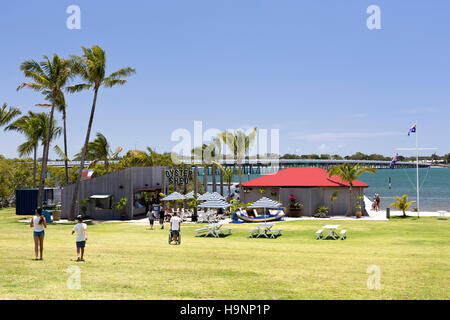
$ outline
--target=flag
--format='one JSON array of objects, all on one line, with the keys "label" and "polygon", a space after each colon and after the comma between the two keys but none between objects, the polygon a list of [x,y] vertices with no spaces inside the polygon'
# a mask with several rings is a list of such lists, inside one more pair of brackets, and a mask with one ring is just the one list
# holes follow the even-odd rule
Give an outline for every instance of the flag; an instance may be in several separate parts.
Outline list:
[{"label": "flag", "polygon": [[393,169],[394,169],[396,162],[398,162],[399,161],[398,154],[397,152],[396,154],[393,158],[390,164],[390,168]]},{"label": "flag", "polygon": [[94,172],[94,170],[90,169],[83,169],[82,173],[82,177],[81,180],[84,181],[82,180],[87,180],[91,179],[92,176]]},{"label": "flag", "polygon": [[409,137],[411,133],[415,133],[416,131],[416,124],[414,124],[409,130],[408,135]]}]

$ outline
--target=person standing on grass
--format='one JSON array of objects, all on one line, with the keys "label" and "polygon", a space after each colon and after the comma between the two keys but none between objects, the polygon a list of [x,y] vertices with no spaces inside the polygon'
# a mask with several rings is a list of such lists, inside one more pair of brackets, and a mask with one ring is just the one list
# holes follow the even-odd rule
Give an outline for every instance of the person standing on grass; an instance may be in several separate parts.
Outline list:
[{"label": "person standing on grass", "polygon": [[165,212],[167,208],[167,205],[164,205],[161,209],[159,213],[159,222],[161,226],[161,229],[164,229],[164,224]]},{"label": "person standing on grass", "polygon": [[[30,224],[30,227],[33,227],[33,232],[35,247],[35,258],[34,260],[43,260],[43,246],[45,233],[44,228],[46,228],[47,227],[46,220],[43,214],[42,208],[38,207],[36,210],[36,215],[32,217]],[[38,259],[38,253],[40,253],[40,258]]]},{"label": "person standing on grass", "polygon": [[[84,254],[85,246],[87,239],[87,226],[84,222],[83,224],[82,216],[81,215],[77,216],[77,222],[78,222],[74,227],[72,231],[72,236],[75,232],[76,234],[76,238],[77,258],[76,262],[80,261],[84,261]],[[81,252],[81,257],[80,254],[80,250]]]},{"label": "person standing on grass", "polygon": [[178,244],[178,238],[180,234],[180,229],[182,220],[181,218],[177,216],[177,212],[174,212],[172,218],[171,216],[170,223],[171,227],[170,230],[172,237],[172,241],[176,242],[174,243],[177,244]]},{"label": "person standing on grass", "polygon": [[155,218],[154,211],[153,211],[149,209],[147,213],[147,214],[149,221],[151,229],[152,230],[153,230],[154,218]]}]

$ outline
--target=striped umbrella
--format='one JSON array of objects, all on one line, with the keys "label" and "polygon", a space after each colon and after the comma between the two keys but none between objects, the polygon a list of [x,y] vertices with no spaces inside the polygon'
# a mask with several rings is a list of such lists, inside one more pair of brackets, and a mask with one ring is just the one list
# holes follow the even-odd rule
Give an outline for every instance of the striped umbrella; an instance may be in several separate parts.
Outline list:
[{"label": "striped umbrella", "polygon": [[251,208],[277,208],[283,205],[280,202],[276,201],[273,200],[266,197],[264,197],[253,203],[253,204],[248,207]]},{"label": "striped umbrella", "polygon": [[273,200],[266,197],[264,197],[254,202],[251,206],[250,204],[249,208],[264,208],[264,217],[267,218],[266,212],[266,208],[277,208],[283,205],[280,202],[276,201]]},{"label": "striped umbrella", "polygon": [[224,200],[227,199],[221,195],[217,192],[213,192],[208,200],[210,199],[217,198]]},{"label": "striped umbrella", "polygon": [[203,194],[204,195],[199,196],[197,200],[202,201],[208,200],[211,195],[211,193],[207,192]]},{"label": "striped umbrella", "polygon": [[[185,196],[186,199],[189,199],[194,197],[194,191],[190,191],[192,192],[187,193]],[[198,192],[197,194],[197,198],[199,198],[201,196]]]},{"label": "striped umbrella", "polygon": [[162,199],[162,201],[167,201],[184,200],[185,198],[185,196],[177,192],[174,192]]},{"label": "striped umbrella", "polygon": [[219,197],[221,196],[213,195],[215,196],[211,196],[210,199],[199,205],[197,206],[200,208],[208,208],[221,209],[225,209],[231,206],[231,205],[221,198]]}]

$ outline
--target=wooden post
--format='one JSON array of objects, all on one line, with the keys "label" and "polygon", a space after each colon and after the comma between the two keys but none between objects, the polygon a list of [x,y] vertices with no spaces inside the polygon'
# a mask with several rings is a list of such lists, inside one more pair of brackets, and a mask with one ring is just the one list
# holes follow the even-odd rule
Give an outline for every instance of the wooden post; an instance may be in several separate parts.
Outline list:
[{"label": "wooden post", "polygon": [[[198,168],[196,165],[194,168],[194,199],[197,199],[198,187],[197,183],[198,175]],[[192,218],[192,222],[196,222],[197,220],[197,206],[194,207],[194,212]]]},{"label": "wooden post", "polygon": [[216,165],[214,164],[212,164],[212,192],[216,192],[217,191],[216,170]]},{"label": "wooden post", "polygon": [[223,172],[224,171],[220,170],[220,193],[223,197],[224,193],[224,181]]},{"label": "wooden post", "polygon": [[[187,172],[187,167],[186,163],[184,163],[183,168],[183,181],[184,188],[183,192],[185,196],[187,193],[187,182],[186,182],[188,177]],[[187,200],[185,199],[183,203],[183,209],[186,210],[187,208]]]},{"label": "wooden post", "polygon": [[204,185],[204,193],[208,192],[207,191],[207,187],[208,179],[207,180],[208,168],[206,164],[204,167],[203,183]]}]

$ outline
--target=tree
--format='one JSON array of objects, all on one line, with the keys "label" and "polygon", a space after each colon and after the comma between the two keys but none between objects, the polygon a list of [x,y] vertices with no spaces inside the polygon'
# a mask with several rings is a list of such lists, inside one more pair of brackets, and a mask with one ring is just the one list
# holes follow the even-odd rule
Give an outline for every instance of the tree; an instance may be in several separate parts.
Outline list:
[{"label": "tree", "polygon": [[228,189],[227,201],[229,202],[231,199],[231,186],[233,177],[237,172],[236,170],[232,170],[229,167],[225,168],[220,164],[217,162],[213,162],[219,169],[220,170],[222,171],[225,182],[227,183]]},{"label": "tree", "polygon": [[242,172],[241,168],[243,159],[254,141],[256,137],[257,130],[256,126],[248,136],[242,130],[238,130],[233,133],[228,131],[223,132],[219,134],[219,138],[226,144],[233,154],[235,159],[237,160],[239,179],[239,187],[241,191],[242,185]]},{"label": "tree", "polygon": [[340,178],[344,182],[349,184],[349,207],[346,216],[350,216],[352,213],[352,197],[353,181],[358,179],[358,176],[364,173],[375,173],[377,169],[373,168],[363,168],[359,166],[359,163],[354,166],[348,163],[339,166],[335,166],[328,169],[328,173],[329,177],[336,176]]},{"label": "tree", "polygon": [[[67,131],[67,111],[66,113],[67,106],[65,101],[65,97],[63,92],[61,91],[57,97],[56,102],[56,107],[59,112],[61,112],[62,116],[63,123],[64,149],[63,155],[65,166],[65,182],[67,186],[69,183],[69,177],[68,160]],[[49,101],[51,101],[53,96],[49,92],[45,99]],[[50,107],[53,105],[49,104],[38,104],[35,106],[46,107]],[[59,151],[61,150],[58,150],[58,154],[60,154]]]},{"label": "tree", "polygon": [[83,52],[83,56],[72,55],[76,72],[82,79],[84,83],[74,85],[67,88],[67,91],[71,93],[79,92],[85,90],[93,90],[94,94],[89,121],[84,145],[82,150],[81,161],[76,184],[73,195],[70,212],[69,213],[69,219],[73,220],[76,208],[76,203],[83,169],[89,142],[91,129],[93,122],[99,89],[102,87],[110,88],[119,85],[124,85],[127,81],[123,78],[135,73],[135,69],[128,67],[120,69],[107,76],[106,75],[106,52],[98,46],[94,46],[89,49],[82,47]]},{"label": "tree", "polygon": [[25,87],[43,93],[45,97],[51,101],[51,108],[49,116],[48,131],[44,145],[38,197],[38,206],[42,206],[43,203],[45,179],[47,172],[47,165],[50,143],[52,125],[53,123],[54,111],[63,89],[67,83],[74,75],[72,71],[73,64],[70,60],[62,59],[55,53],[51,61],[47,56],[44,56],[44,61],[38,63],[34,60],[28,60],[22,63],[20,67],[26,77],[31,79],[33,82],[24,82],[16,89],[19,90]]},{"label": "tree", "polygon": [[[29,110],[28,114],[21,117],[9,125],[5,130],[14,131],[24,134],[27,140],[25,142],[18,146],[17,150],[20,157],[26,156],[33,153],[33,188],[36,188],[37,158],[37,152],[39,141],[44,146],[48,132],[49,116],[45,113],[35,113]],[[61,127],[58,127],[56,120],[53,120],[51,131],[51,137],[50,141],[55,139],[61,135]]]},{"label": "tree", "polygon": [[397,196],[394,198],[398,201],[389,205],[400,210],[402,210],[403,214],[403,217],[406,217],[406,212],[415,201],[412,201],[408,202],[408,197],[405,193],[402,197]]},{"label": "tree", "polygon": [[0,109],[0,127],[8,125],[13,119],[21,114],[21,112],[19,108],[18,107],[14,108],[10,107],[7,109],[8,106],[5,102],[2,107]]},{"label": "tree", "polygon": [[338,191],[334,191],[330,197],[330,201],[331,203],[330,207],[330,211],[331,213],[335,212],[333,210],[333,206],[334,202],[338,197]]},{"label": "tree", "polygon": [[[95,140],[89,142],[86,155],[86,160],[94,161],[94,164],[99,161],[104,161],[106,173],[109,174],[109,161],[117,156],[123,149],[122,147],[118,147],[113,154],[110,148],[110,144],[104,135],[99,132],[97,132]],[[82,151],[74,156],[76,160],[80,160],[82,155]]]}]

